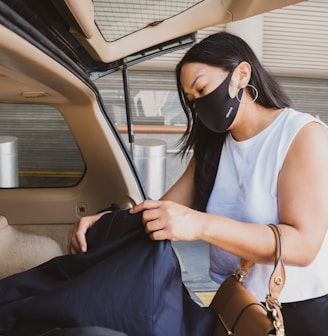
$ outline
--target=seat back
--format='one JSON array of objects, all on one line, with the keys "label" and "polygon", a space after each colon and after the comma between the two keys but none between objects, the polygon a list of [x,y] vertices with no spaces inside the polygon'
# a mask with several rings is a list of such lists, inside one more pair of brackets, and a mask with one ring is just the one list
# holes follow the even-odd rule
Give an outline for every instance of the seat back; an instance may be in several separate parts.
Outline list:
[{"label": "seat back", "polygon": [[26,270],[46,261],[56,256],[65,254],[68,240],[68,234],[71,228],[71,225],[60,225],[59,227],[55,225],[10,225],[5,217],[0,215],[0,279],[9,275]]}]

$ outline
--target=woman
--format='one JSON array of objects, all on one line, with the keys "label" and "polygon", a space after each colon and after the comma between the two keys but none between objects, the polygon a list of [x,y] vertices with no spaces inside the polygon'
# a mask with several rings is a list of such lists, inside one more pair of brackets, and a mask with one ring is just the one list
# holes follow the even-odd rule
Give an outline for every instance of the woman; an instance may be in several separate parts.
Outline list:
[{"label": "woman", "polygon": [[[262,66],[251,49],[242,39],[227,33],[219,33],[208,37],[190,49],[176,67],[177,84],[181,102],[188,120],[188,128],[183,137],[182,155],[193,148],[194,155],[183,175],[159,201],[147,200],[131,209],[131,213],[143,212],[143,220],[146,231],[153,240],[202,240],[210,244],[210,275],[219,284],[235,270],[241,258],[256,262],[244,284],[264,302],[269,277],[271,273],[274,250],[274,238],[268,224],[272,223],[278,225],[282,235],[283,255],[286,271],[286,283],[280,297],[287,335],[322,335],[328,331],[328,264],[325,259],[328,253],[328,134],[326,126],[308,114],[292,110],[290,100]],[[85,232],[101,215],[84,218],[77,224],[71,241],[70,252],[86,251]]]}]

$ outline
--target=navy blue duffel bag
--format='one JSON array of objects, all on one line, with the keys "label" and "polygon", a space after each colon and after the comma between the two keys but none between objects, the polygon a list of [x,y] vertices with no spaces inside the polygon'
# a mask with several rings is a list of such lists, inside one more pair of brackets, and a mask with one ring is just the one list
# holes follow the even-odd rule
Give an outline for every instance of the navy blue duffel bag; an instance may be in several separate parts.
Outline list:
[{"label": "navy blue duffel bag", "polygon": [[122,332],[131,336],[207,336],[212,335],[216,321],[215,312],[210,308],[202,307],[193,301],[183,284],[178,260],[169,241],[152,241],[145,232],[141,219],[141,214],[132,215],[126,210],[116,210],[104,216],[87,232],[88,252],[57,257],[30,270],[0,280],[0,335],[11,336],[41,335],[55,328],[91,327],[96,326]]}]

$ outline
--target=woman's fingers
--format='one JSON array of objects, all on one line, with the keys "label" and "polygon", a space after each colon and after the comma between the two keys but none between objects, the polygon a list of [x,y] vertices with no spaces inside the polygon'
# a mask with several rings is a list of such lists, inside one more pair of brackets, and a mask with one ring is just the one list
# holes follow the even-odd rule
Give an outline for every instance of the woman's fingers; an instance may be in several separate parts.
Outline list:
[{"label": "woman's fingers", "polygon": [[132,208],[130,209],[130,213],[133,214],[134,214],[147,210],[157,208],[160,206],[160,201],[150,200],[146,200],[136,205]]},{"label": "woman's fingers", "polygon": [[146,233],[150,234],[149,233],[163,229],[165,226],[163,221],[162,221],[158,218],[155,219],[151,220],[144,220],[145,229]]},{"label": "woman's fingers", "polygon": [[86,233],[89,227],[89,220],[87,217],[83,217],[76,223],[73,229],[70,240],[68,248],[69,253],[71,253],[75,254],[80,252],[84,252],[87,250]]},{"label": "woman's fingers", "polygon": [[168,201],[161,201],[147,200],[135,206],[130,212],[133,213],[137,213],[142,211],[142,218],[146,233],[154,240],[194,240],[199,236],[200,226],[195,216],[196,212],[184,206],[174,202]]},{"label": "woman's fingers", "polygon": [[76,223],[75,224],[71,235],[68,247],[68,252],[74,254],[87,251],[87,247],[86,234],[90,227],[91,228],[95,223],[95,222],[107,212],[102,213],[90,216],[83,217]]},{"label": "woman's fingers", "polygon": [[149,234],[150,239],[155,240],[165,240],[170,239],[166,230],[164,229],[162,230],[154,231],[150,233]]}]

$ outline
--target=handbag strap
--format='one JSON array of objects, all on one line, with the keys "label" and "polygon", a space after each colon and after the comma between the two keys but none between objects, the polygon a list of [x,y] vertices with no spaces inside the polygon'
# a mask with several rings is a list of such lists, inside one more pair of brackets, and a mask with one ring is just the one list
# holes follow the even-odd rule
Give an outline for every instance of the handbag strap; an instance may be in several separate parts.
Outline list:
[{"label": "handbag strap", "polygon": [[[279,228],[273,224],[268,225],[272,230],[275,237],[275,258],[274,269],[271,275],[269,282],[269,295],[274,301],[278,301],[280,293],[284,287],[285,281],[285,270],[282,259],[282,251],[281,236]],[[238,280],[242,282],[243,278],[247,276],[251,267],[254,263],[241,258],[240,266],[235,275]]]},{"label": "handbag strap", "polygon": [[275,260],[275,264],[274,269],[271,275],[269,283],[269,293],[266,298],[266,306],[267,310],[271,312],[273,319],[273,324],[276,330],[276,336],[285,336],[284,320],[281,311],[281,305],[279,300],[279,296],[284,286],[285,282],[285,270],[282,259],[282,253],[281,234],[279,228],[275,225],[271,224],[268,226],[272,229],[275,236],[276,244]]},{"label": "handbag strap", "polygon": [[269,283],[269,292],[271,297],[276,300],[279,300],[279,296],[284,286],[286,277],[285,274],[285,270],[284,265],[282,259],[282,251],[281,234],[279,229],[276,225],[270,224],[269,227],[273,230],[275,237],[276,242],[275,263],[274,269],[271,275]]}]

